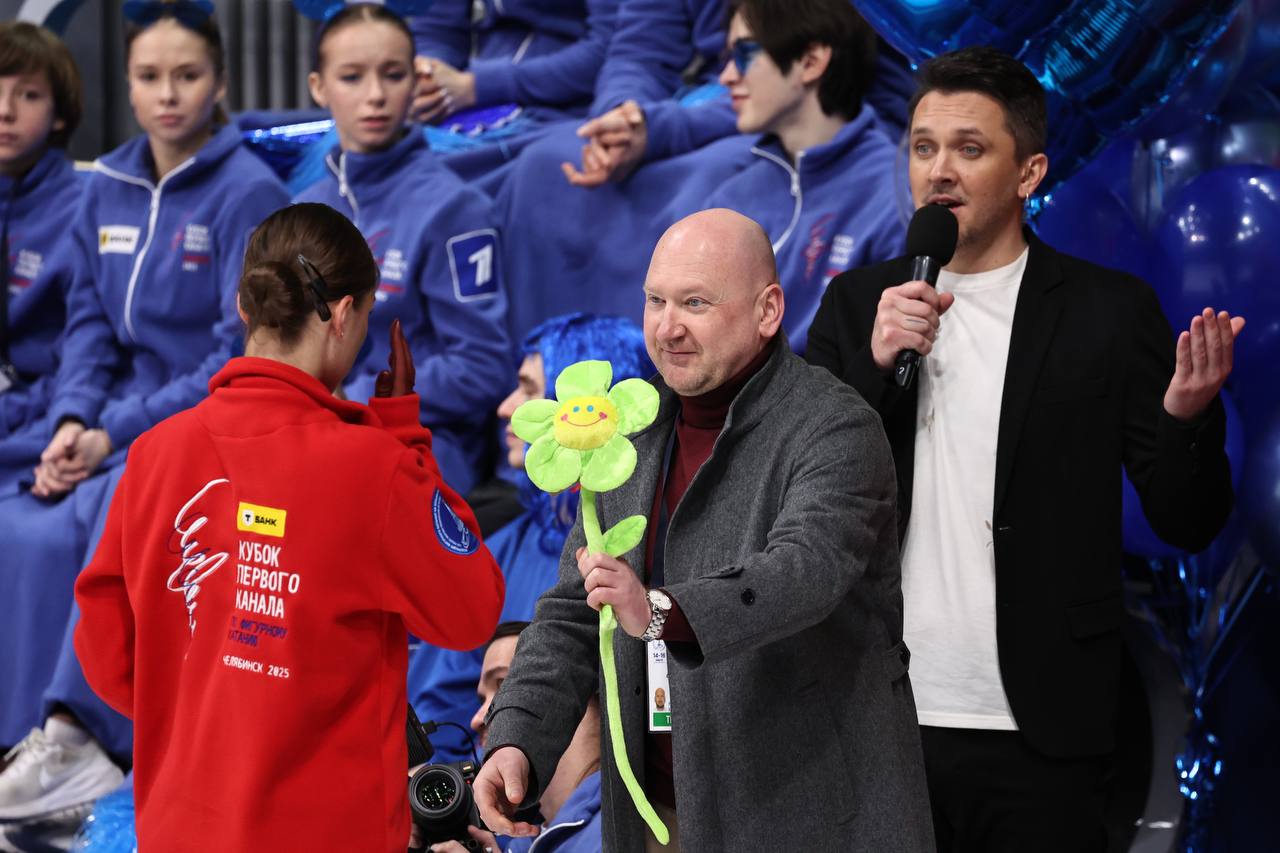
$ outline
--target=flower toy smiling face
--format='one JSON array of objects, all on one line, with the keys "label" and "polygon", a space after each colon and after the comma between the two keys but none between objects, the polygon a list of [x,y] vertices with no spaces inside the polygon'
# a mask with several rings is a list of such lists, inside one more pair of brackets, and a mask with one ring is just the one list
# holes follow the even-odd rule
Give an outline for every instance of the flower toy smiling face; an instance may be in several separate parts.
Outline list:
[{"label": "flower toy smiling face", "polygon": [[626,436],[647,427],[656,416],[659,400],[656,390],[642,379],[627,379],[610,388],[613,367],[606,361],[583,361],[565,368],[556,380],[556,399],[528,400],[512,415],[511,428],[516,435],[531,445],[525,460],[526,472],[537,487],[549,492],[563,491],[577,482],[594,493],[618,488],[631,474],[636,465],[636,451]]},{"label": "flower toy smiling face", "polygon": [[571,399],[560,406],[553,427],[553,437],[561,445],[579,450],[594,450],[606,444],[617,431],[618,416],[616,407],[605,397],[582,397]]}]

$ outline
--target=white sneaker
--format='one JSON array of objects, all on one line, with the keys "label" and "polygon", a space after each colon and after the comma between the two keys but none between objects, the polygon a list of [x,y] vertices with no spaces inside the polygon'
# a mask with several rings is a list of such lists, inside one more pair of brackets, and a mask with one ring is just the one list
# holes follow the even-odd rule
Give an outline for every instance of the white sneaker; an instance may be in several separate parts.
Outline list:
[{"label": "white sneaker", "polygon": [[50,740],[42,729],[36,728],[9,752],[11,762],[0,775],[0,821],[22,820],[90,802],[118,787],[123,779],[123,773],[107,756],[97,742],[91,739],[81,746],[72,746]]}]

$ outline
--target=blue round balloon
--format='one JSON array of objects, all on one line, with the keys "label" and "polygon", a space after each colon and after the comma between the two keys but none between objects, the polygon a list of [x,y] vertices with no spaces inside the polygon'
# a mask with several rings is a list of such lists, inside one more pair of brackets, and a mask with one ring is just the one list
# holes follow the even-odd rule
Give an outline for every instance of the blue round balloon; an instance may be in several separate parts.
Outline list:
[{"label": "blue round balloon", "polygon": [[[1149,558],[1163,558],[1185,556],[1186,552],[1167,543],[1158,537],[1145,517],[1138,494],[1126,473],[1123,479],[1122,542],[1126,552]],[[1239,489],[1245,473],[1244,460],[1248,457],[1252,466],[1253,460],[1246,452],[1245,430],[1239,411],[1231,394],[1224,390],[1221,395],[1226,417],[1226,430],[1225,451],[1230,462],[1233,488]],[[1215,570],[1226,568],[1225,564],[1234,554],[1239,534],[1235,526],[1229,525],[1207,550],[1215,555]]]},{"label": "blue round balloon", "polygon": [[1169,204],[1163,221],[1157,230],[1155,262],[1159,271],[1153,281],[1174,331],[1188,328],[1191,318],[1208,306],[1244,316],[1248,325],[1235,341],[1232,385],[1241,408],[1246,414],[1270,409],[1280,393],[1274,378],[1276,360],[1280,355],[1280,287],[1275,278],[1280,266],[1280,170],[1259,166],[1229,166],[1211,170],[1191,181]]},{"label": "blue round balloon", "polygon": [[1128,140],[1110,148],[1085,170],[1070,178],[1042,198],[1041,210],[1034,223],[1038,236],[1060,251],[1106,266],[1122,269],[1147,280],[1150,276],[1149,259],[1151,252],[1149,242],[1130,211],[1125,199],[1133,156],[1133,143]]}]

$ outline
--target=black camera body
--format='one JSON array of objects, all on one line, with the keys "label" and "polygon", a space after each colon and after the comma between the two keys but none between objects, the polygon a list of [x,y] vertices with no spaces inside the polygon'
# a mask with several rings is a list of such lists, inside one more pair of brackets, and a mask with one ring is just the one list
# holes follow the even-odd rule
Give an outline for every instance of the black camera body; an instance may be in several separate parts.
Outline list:
[{"label": "black camera body", "polygon": [[426,846],[453,840],[467,850],[480,851],[483,847],[468,834],[468,825],[484,829],[470,788],[479,768],[473,761],[427,764],[434,752],[427,733],[410,704],[407,714],[407,735],[410,767],[422,765],[409,779],[408,796],[413,821],[421,831]]},{"label": "black camera body", "polygon": [[471,761],[460,762],[425,765],[415,772],[408,783],[409,799],[413,820],[420,829],[427,846],[451,840],[456,841],[468,850],[482,850],[481,845],[473,840],[466,830],[468,826],[483,827],[471,789],[478,767]]}]

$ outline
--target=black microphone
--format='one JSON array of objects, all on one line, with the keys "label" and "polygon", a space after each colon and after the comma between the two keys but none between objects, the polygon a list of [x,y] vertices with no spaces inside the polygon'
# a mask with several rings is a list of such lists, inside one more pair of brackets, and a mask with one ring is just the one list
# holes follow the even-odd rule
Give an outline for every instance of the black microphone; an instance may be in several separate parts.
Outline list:
[{"label": "black microphone", "polygon": [[[947,207],[937,204],[921,206],[914,214],[908,228],[906,240],[907,255],[912,258],[912,280],[921,280],[935,287],[941,269],[953,258],[958,238],[958,222],[955,216]],[[911,388],[915,380],[921,355],[913,350],[903,350],[898,353],[895,363],[894,378],[897,385],[905,389]]]}]

